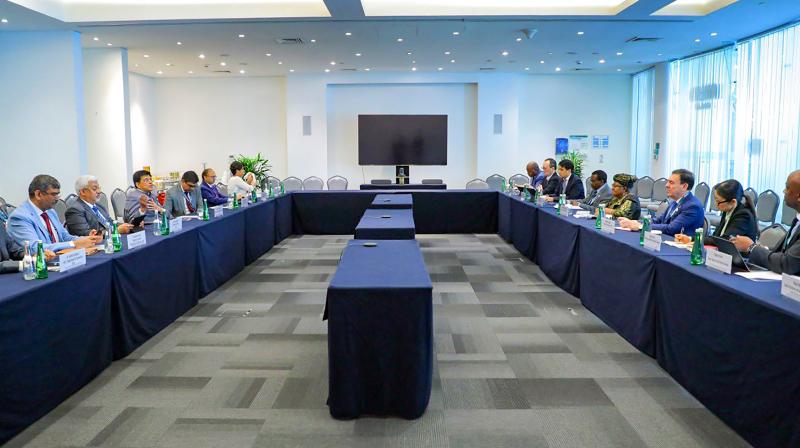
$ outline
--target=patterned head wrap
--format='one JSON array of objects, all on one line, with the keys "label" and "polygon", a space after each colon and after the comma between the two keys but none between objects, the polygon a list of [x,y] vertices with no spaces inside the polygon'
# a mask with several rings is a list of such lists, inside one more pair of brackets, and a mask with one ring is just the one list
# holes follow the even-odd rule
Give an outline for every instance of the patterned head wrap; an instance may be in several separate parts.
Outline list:
[{"label": "patterned head wrap", "polygon": [[630,174],[620,173],[613,176],[613,181],[618,183],[627,189],[630,190],[633,186],[637,180],[636,176]]}]

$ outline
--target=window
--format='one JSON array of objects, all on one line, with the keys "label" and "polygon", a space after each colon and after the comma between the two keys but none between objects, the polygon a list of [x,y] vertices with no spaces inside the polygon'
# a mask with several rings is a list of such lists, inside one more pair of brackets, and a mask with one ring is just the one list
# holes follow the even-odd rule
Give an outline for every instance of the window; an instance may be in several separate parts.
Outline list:
[{"label": "window", "polygon": [[650,69],[633,75],[632,104],[631,150],[632,157],[631,166],[634,174],[640,177],[650,175],[650,155],[653,148],[653,126],[655,69]]}]

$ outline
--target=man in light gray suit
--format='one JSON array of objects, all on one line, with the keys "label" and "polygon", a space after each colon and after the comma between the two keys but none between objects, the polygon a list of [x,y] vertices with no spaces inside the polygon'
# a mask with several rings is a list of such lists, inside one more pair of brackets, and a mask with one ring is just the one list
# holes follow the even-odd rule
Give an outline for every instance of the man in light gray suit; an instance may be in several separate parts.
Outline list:
[{"label": "man in light gray suit", "polygon": [[[110,233],[112,228],[112,220],[106,208],[97,201],[101,192],[97,177],[89,175],[83,175],[76,180],[75,189],[80,199],[74,200],[66,212],[66,227],[71,234],[77,236],[87,236],[92,229],[99,233],[106,231]],[[129,224],[119,224],[118,229],[119,233],[124,234],[131,232],[133,226]]]},{"label": "man in light gray suit", "polygon": [[126,192],[126,200],[124,216],[124,222],[131,223],[136,217],[145,216],[145,223],[149,224],[153,222],[155,217],[155,212],[163,213],[167,212],[159,203],[153,191],[154,187],[150,171],[140,170],[133,173],[133,180],[135,188],[131,189]]},{"label": "man in light gray suit", "polygon": [[202,208],[203,201],[202,197],[201,190],[198,186],[199,179],[197,174],[193,171],[188,171],[183,174],[180,182],[176,185],[168,190],[166,194],[165,209],[174,217],[197,214],[197,210]]},{"label": "man in light gray suit", "polygon": [[592,173],[590,180],[591,190],[583,200],[573,202],[574,205],[579,205],[580,207],[593,213],[598,205],[611,199],[612,195],[611,189],[607,182],[607,174],[601,170],[597,170]]}]

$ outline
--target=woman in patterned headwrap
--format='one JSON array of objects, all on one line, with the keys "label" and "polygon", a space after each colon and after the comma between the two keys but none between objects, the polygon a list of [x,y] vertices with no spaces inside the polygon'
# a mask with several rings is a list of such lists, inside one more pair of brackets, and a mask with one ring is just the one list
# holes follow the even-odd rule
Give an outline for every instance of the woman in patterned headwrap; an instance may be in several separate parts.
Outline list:
[{"label": "woman in patterned headwrap", "polygon": [[634,175],[620,173],[613,176],[612,191],[612,200],[600,205],[605,207],[605,212],[607,216],[617,218],[622,217],[634,220],[638,220],[641,213],[640,204],[637,198],[630,193],[630,191],[637,179]]}]

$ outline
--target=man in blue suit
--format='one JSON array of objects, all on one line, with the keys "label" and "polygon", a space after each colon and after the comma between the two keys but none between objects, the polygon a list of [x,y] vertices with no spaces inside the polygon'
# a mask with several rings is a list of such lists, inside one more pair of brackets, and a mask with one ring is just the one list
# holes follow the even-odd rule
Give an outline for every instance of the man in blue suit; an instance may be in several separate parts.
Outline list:
[{"label": "man in blue suit", "polygon": [[78,237],[69,234],[60,221],[57,214],[53,208],[58,200],[60,193],[60,183],[50,175],[37,175],[31,182],[28,189],[29,200],[24,202],[9,216],[8,227],[8,233],[17,243],[21,244],[25,241],[35,242],[41,240],[44,244],[44,249],[56,252],[76,248],[92,248],[102,241],[102,236],[96,234],[94,230],[88,236]]},{"label": "man in blue suit", "polygon": [[[692,172],[685,169],[677,169],[672,172],[666,184],[667,195],[672,200],[664,213],[654,217],[652,221],[651,230],[659,230],[664,234],[673,236],[681,233],[690,237],[694,235],[696,229],[703,228],[704,220],[704,208],[702,203],[691,193],[695,180]],[[619,218],[620,225],[624,228],[639,230],[642,225],[637,221]]]},{"label": "man in blue suit", "polygon": [[573,174],[574,168],[573,162],[565,159],[558,163],[558,183],[554,192],[545,198],[548,202],[553,202],[558,200],[560,194],[565,194],[567,200],[577,200],[584,199],[585,195],[583,183],[578,176]]}]

